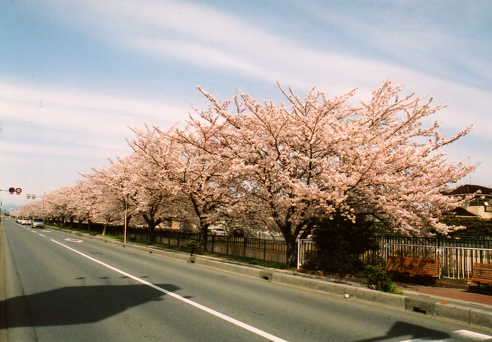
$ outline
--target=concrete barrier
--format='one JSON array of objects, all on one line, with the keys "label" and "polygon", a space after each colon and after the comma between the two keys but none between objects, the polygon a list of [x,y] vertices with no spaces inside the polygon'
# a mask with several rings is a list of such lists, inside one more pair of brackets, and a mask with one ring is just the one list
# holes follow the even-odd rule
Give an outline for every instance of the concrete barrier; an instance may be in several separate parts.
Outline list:
[{"label": "concrete barrier", "polygon": [[459,306],[460,305],[451,304],[435,303],[435,315],[439,317],[445,318],[462,322],[470,325],[470,316],[471,308],[467,307]]},{"label": "concrete barrier", "polygon": [[491,328],[492,326],[492,312],[480,309],[471,309],[470,312],[470,322],[468,323],[475,325],[483,327]]}]

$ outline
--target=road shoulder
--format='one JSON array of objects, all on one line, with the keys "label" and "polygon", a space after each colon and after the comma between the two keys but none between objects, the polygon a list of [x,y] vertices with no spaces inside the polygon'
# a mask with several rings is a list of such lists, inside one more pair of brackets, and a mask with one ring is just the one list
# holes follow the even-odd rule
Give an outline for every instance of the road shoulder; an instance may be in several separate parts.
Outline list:
[{"label": "road shoulder", "polygon": [[5,265],[5,243],[4,232],[2,223],[2,219],[0,216],[0,341],[7,341],[7,316],[6,293]]}]

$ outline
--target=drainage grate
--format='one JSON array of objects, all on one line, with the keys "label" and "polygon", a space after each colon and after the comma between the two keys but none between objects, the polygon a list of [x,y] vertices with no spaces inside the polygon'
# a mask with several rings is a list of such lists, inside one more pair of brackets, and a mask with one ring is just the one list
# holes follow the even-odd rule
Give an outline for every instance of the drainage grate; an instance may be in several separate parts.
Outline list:
[{"label": "drainage grate", "polygon": [[260,278],[264,280],[271,281],[272,279],[273,273],[271,272],[261,271],[260,274]]},{"label": "drainage grate", "polygon": [[414,312],[426,314],[426,310],[418,307],[413,307],[413,310]]}]

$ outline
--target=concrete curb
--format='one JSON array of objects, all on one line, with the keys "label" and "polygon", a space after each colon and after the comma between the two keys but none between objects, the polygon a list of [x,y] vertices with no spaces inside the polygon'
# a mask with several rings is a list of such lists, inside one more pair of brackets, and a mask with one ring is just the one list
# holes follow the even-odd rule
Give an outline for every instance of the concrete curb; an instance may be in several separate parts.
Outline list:
[{"label": "concrete curb", "polygon": [[191,259],[189,254],[180,252],[168,251],[154,247],[131,244],[124,244],[119,241],[99,236],[95,236],[53,228],[64,232],[99,240],[109,243],[120,245],[125,248],[129,248],[159,255],[169,258],[225,271],[281,284],[339,296],[349,299],[359,300],[402,310],[407,310],[423,314],[442,318],[490,329],[492,325],[492,306],[484,305],[477,308],[478,305],[457,303],[442,297],[411,295],[399,295],[381,292],[367,288],[355,283],[341,283],[323,280],[309,275],[274,269],[245,265],[200,255],[194,255]]}]

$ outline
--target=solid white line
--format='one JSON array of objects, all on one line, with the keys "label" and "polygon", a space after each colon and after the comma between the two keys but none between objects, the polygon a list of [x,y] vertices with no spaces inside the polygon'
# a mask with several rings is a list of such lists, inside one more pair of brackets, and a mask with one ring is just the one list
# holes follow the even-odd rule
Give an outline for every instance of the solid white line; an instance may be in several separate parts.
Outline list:
[{"label": "solid white line", "polygon": [[287,342],[287,341],[263,331],[240,321],[216,311],[178,295],[137,277],[116,268],[91,257],[72,248],[52,239],[50,240],[84,257],[99,264],[136,281],[142,284],[146,285],[183,302],[226,321],[265,338],[273,342]]}]

